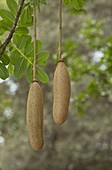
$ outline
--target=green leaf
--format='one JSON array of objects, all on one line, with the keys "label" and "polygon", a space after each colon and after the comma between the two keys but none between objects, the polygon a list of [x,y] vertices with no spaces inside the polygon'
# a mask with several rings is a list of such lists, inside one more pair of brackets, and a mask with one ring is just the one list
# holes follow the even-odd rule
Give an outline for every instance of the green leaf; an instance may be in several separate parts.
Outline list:
[{"label": "green leaf", "polygon": [[0,9],[0,16],[4,19],[8,21],[13,23],[15,18],[13,14],[9,11],[4,9]]},{"label": "green leaf", "polygon": [[13,25],[13,23],[8,20],[4,19],[5,20],[1,20],[1,27],[6,31],[10,31]]},{"label": "green leaf", "polygon": [[[30,35],[25,35],[25,34],[24,35],[20,36],[21,34],[19,35],[19,34],[14,34],[14,36],[13,36],[13,42],[17,47],[21,47],[23,50],[28,44],[31,44],[31,40],[32,39]],[[22,44],[20,45],[20,43]],[[23,46],[22,46],[23,45]],[[22,47],[21,46],[22,46]]]},{"label": "green leaf", "polygon": [[81,8],[82,8],[84,4],[84,0],[78,0],[79,3]]},{"label": "green leaf", "polygon": [[1,63],[0,64],[0,78],[4,80],[9,77],[9,73],[6,67]]},{"label": "green leaf", "polygon": [[13,35],[13,43],[17,45],[18,41],[18,40],[20,37],[21,36],[15,33]]},{"label": "green leaf", "polygon": [[47,65],[47,61],[45,61],[40,64],[42,66],[46,66]]},{"label": "green leaf", "polygon": [[41,64],[40,65],[46,62],[49,57],[49,53],[46,51],[44,51],[38,54],[37,55],[37,64]]},{"label": "green leaf", "polygon": [[16,15],[18,8],[18,6],[15,0],[6,0],[6,2],[8,6],[8,7],[13,14]]},{"label": "green leaf", "polygon": [[34,52],[34,44],[32,42],[30,45],[29,43],[25,50],[25,55],[29,57],[32,56],[33,56]]},{"label": "green leaf", "polygon": [[32,16],[33,12],[33,8],[29,5],[27,7],[23,8],[20,18],[19,25],[23,25],[30,26],[33,24],[33,17]]},{"label": "green leaf", "polygon": [[0,35],[2,35],[6,32],[5,31],[2,26],[3,24],[3,20],[0,20]]},{"label": "green leaf", "polygon": [[29,38],[30,37],[26,35],[22,35],[19,39],[17,43],[17,47],[22,50],[24,50],[27,44],[27,42]]},{"label": "green leaf", "polygon": [[42,48],[42,42],[38,40],[36,40],[36,52],[38,53]]},{"label": "green leaf", "polygon": [[[34,42],[33,42],[27,46],[25,50],[25,55],[29,57],[33,57],[34,55]],[[42,46],[42,45],[41,41],[37,40],[36,42],[37,48],[37,52],[39,52],[41,50]]]},{"label": "green leaf", "polygon": [[83,4],[83,0],[72,0],[72,4],[75,9],[80,10],[82,8]]},{"label": "green leaf", "polygon": [[20,53],[21,57],[22,57],[26,60],[28,65],[30,64],[33,65],[33,64],[29,58],[24,54],[24,52],[19,49],[15,46],[13,47]]},{"label": "green leaf", "polygon": [[10,56],[10,61],[12,65],[15,65],[18,61],[18,60],[20,57],[20,53],[16,50],[12,51],[12,54]]},{"label": "green leaf", "polygon": [[36,72],[37,76],[38,79],[43,83],[48,83],[49,82],[49,78],[45,71],[38,67]]},{"label": "green leaf", "polygon": [[86,10],[82,9],[78,10],[74,8],[71,8],[67,11],[71,14],[73,14],[77,15],[83,13],[81,14],[86,14]]},{"label": "green leaf", "polygon": [[32,16],[32,21],[31,22],[23,23],[22,24],[19,20],[18,26],[21,27],[31,27],[33,24],[33,18]]},{"label": "green leaf", "polygon": [[25,24],[28,22],[27,19],[27,9],[23,9],[22,14],[21,12],[20,23]]},{"label": "green leaf", "polygon": [[1,28],[0,29],[0,35],[3,35],[5,32],[5,30]]},{"label": "green leaf", "polygon": [[28,28],[24,27],[17,27],[16,30],[16,34],[28,34],[29,32]]},{"label": "green leaf", "polygon": [[29,5],[27,8],[27,20],[28,22],[32,22],[32,20],[33,8]]},{"label": "green leaf", "polygon": [[4,65],[8,65],[10,61],[8,55],[4,53],[0,59]]},{"label": "green leaf", "polygon": [[29,83],[31,83],[33,80],[33,68],[31,64],[27,69],[26,74],[26,78]]},{"label": "green leaf", "polygon": [[10,74],[13,74],[14,70],[14,68],[12,64],[9,64],[8,66],[8,70]]},{"label": "green leaf", "polygon": [[17,63],[15,65],[14,69],[14,73],[15,77],[20,78],[21,78],[26,70],[27,66],[27,62],[24,58],[20,57],[22,58],[18,58]]},{"label": "green leaf", "polygon": [[70,6],[71,4],[71,0],[63,0],[63,4],[66,6]]}]

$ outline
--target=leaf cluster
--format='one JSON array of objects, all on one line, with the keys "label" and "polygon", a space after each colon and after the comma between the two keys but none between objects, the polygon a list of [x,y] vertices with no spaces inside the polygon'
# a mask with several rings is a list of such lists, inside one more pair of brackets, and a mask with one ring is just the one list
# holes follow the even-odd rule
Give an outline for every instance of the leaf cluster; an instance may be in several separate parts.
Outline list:
[{"label": "leaf cluster", "polygon": [[84,7],[84,0],[63,0],[63,4],[68,8],[68,10],[71,14],[75,14],[75,15],[81,12],[84,12],[83,5]]},{"label": "leaf cluster", "polygon": [[[3,55],[0,59],[0,78],[4,80],[10,76],[13,73],[15,77],[20,78],[24,75],[26,75],[26,78],[28,82],[32,82],[33,76],[32,70],[33,66],[34,47],[34,43],[33,38],[29,33],[29,29],[33,24],[33,7],[32,3],[28,0],[26,0],[21,13],[17,27],[12,39],[6,50]],[[0,9],[0,18],[1,16],[0,25],[0,36],[4,37],[3,36],[12,29],[17,11],[18,10],[20,1],[18,1],[18,3],[14,0],[6,0],[8,8],[9,9]],[[43,51],[42,48],[42,42],[39,40],[37,40],[37,79],[41,81],[43,83],[48,83],[49,79],[47,74],[41,67],[46,65],[47,63],[47,59],[49,58],[49,54],[47,51]],[[45,3],[45,1],[38,1],[36,2],[40,4],[40,2]],[[0,41],[0,44],[4,43]]]},{"label": "leaf cluster", "polygon": [[[70,39],[67,40],[64,44],[63,48],[64,54],[63,54],[65,62],[68,65],[73,82],[77,83],[77,90],[75,93],[75,100],[74,98],[75,107],[78,113],[82,114],[86,113],[86,109],[88,108],[88,104],[90,104],[90,101],[93,100],[97,99],[100,97],[105,97],[110,103],[112,96],[112,92],[111,94],[112,88],[112,38],[111,34],[110,36],[105,38],[103,28],[105,24],[105,20],[87,20],[82,26],[80,33],[81,42],[77,43]],[[83,53],[81,53],[81,47],[87,50],[88,50],[88,54],[87,51],[85,56],[83,49]]]}]

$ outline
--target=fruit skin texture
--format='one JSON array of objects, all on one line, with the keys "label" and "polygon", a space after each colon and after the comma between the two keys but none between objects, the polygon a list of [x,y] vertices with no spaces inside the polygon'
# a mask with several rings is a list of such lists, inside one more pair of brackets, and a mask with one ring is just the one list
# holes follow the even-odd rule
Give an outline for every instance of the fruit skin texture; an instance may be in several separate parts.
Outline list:
[{"label": "fruit skin texture", "polygon": [[44,144],[43,131],[43,97],[41,88],[39,84],[37,83],[39,82],[33,82],[30,87],[29,94],[28,93],[27,108],[27,125],[29,137],[30,143],[33,149],[36,150],[41,150]]},{"label": "fruit skin texture", "polygon": [[53,111],[53,118],[55,123],[59,125],[63,124],[66,119],[68,115],[69,103],[71,90],[70,79],[68,71],[64,63],[64,62],[60,61],[62,62],[58,62],[54,75],[53,88],[54,94]]}]

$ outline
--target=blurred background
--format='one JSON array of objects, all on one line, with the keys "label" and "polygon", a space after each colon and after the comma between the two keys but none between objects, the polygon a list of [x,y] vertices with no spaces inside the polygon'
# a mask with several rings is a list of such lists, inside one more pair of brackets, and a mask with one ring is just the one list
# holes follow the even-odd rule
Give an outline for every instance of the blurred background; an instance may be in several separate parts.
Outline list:
[{"label": "blurred background", "polygon": [[[0,80],[0,170],[81,170],[112,170],[112,92],[112,33],[111,35],[112,27],[112,0],[86,0],[85,2],[84,9],[79,11],[70,10],[63,6],[63,55],[70,74],[71,80],[72,92],[70,102],[70,106],[68,119],[61,127],[54,124],[52,116],[53,93],[52,85],[53,75],[55,67],[58,39],[58,2],[54,0],[47,0],[47,6],[42,5],[40,14],[38,14],[38,19],[37,26],[39,39],[43,42],[44,49],[49,50],[50,56],[47,65],[45,69],[49,76],[50,80],[48,84],[46,85],[41,84],[44,96],[44,129],[45,145],[42,151],[40,152],[33,151],[29,144],[26,126],[26,104],[29,87],[29,85],[24,77],[21,79],[16,79],[12,76],[5,81]],[[5,1],[0,0],[0,6],[5,8]]]}]

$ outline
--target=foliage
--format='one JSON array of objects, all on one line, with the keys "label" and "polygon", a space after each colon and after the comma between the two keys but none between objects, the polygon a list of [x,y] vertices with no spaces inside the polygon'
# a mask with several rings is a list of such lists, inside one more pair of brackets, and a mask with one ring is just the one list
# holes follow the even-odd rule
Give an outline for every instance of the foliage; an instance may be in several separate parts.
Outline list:
[{"label": "foliage", "polygon": [[73,40],[69,39],[65,42],[63,48],[64,54],[63,54],[66,64],[68,64],[71,76],[71,79],[79,84],[82,82],[83,86],[82,90],[77,93],[76,94],[74,99],[75,107],[76,108],[78,113],[82,114],[86,113],[86,109],[88,108],[89,100],[90,102],[91,98],[96,99],[101,96],[106,98],[110,101],[111,101],[112,93],[111,94],[112,88],[112,58],[111,60],[112,52],[111,53],[112,45],[112,38],[111,34],[108,38],[104,38],[103,26],[105,25],[105,21],[103,20],[95,21],[97,20],[87,20],[85,23],[84,22],[80,31],[80,36],[86,45],[87,49],[88,47],[91,52],[92,53],[87,56],[83,55],[85,54],[80,54],[80,49],[78,52],[78,47],[84,45],[84,49],[85,45],[82,43],[74,43]]},{"label": "foliage", "polygon": [[67,7],[69,13],[74,14],[75,14],[75,15],[85,11],[83,8],[84,4],[84,0],[63,0],[63,4]]},{"label": "foliage", "polygon": [[[11,41],[3,55],[0,59],[0,78],[5,79],[9,77],[9,75],[14,74],[16,78],[20,78],[25,74],[28,81],[28,82],[32,82],[33,77],[32,74],[33,61],[34,49],[34,44],[33,39],[34,38],[29,35],[29,29],[33,24],[33,7],[32,3],[29,2],[31,1],[25,1],[25,2],[19,21],[18,25]],[[17,11],[19,4],[14,0],[7,0],[7,5],[9,9],[10,10],[4,9],[0,9],[0,15],[2,19],[0,21],[0,35],[2,36],[7,32],[8,32],[12,29]],[[42,42],[38,40],[37,41],[37,78],[43,83],[48,83],[49,79],[48,76],[41,67],[46,65],[49,55],[47,51],[43,51],[42,48]]]},{"label": "foliage", "polygon": [[72,6],[74,9],[79,10],[83,7],[84,1],[82,0],[63,0],[64,5],[67,6]]},{"label": "foliage", "polygon": [[[32,0],[34,1],[29,0],[25,0],[25,4],[24,5],[20,16],[18,25],[11,41],[4,53],[0,58],[0,78],[4,80],[10,76],[12,73],[15,77],[20,78],[24,75],[26,75],[26,78],[28,82],[32,82],[33,77],[32,72],[33,65],[34,45],[33,39],[29,34],[29,29],[33,24],[33,5],[37,5],[38,7],[39,12],[40,10],[40,4],[46,4],[46,0]],[[18,0],[18,4],[15,0],[6,0],[7,5],[9,10],[5,9],[0,9],[0,14],[1,18],[0,23],[0,36],[4,37],[3,36],[6,32],[10,32],[14,24],[17,11],[19,6],[20,0]],[[43,83],[48,83],[49,79],[48,76],[41,67],[42,66],[46,66],[49,55],[47,51],[42,51],[42,42],[39,40],[37,40],[37,79],[38,79]],[[74,0],[70,0],[68,1],[63,1],[63,3],[67,6],[72,6],[74,9],[79,10],[82,8],[83,4],[83,0],[77,0],[79,1]],[[3,42],[4,41],[0,42],[1,46]],[[2,45],[1,48],[2,50]]]}]

